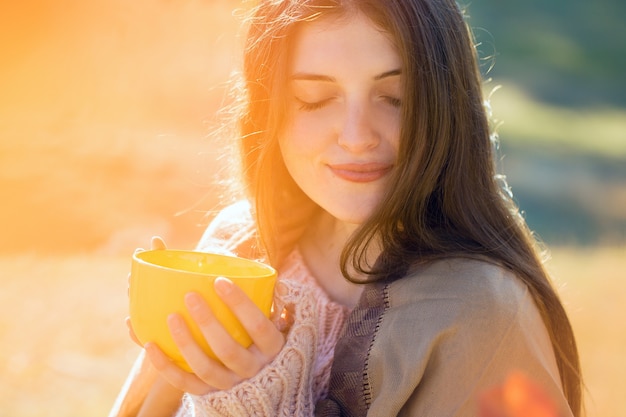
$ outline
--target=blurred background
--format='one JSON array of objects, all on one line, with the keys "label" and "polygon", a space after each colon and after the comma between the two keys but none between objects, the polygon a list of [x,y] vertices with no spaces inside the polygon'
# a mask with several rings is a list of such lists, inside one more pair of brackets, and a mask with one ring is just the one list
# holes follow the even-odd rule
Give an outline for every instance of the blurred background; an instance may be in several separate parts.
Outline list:
[{"label": "blurred background", "polygon": [[[133,249],[148,245],[151,235],[162,235],[171,247],[192,248],[219,204],[228,165],[220,140],[210,133],[220,125],[219,108],[228,101],[228,75],[238,65],[241,42],[238,11],[247,4],[232,0],[55,0],[25,0],[0,4],[0,370],[0,417],[106,415],[138,350],[128,339],[123,319],[127,314],[126,279]],[[468,3],[468,20],[474,30],[500,144],[499,163],[528,222],[552,252],[548,264],[572,318],[579,341],[588,388],[588,416],[626,416],[620,388],[626,368],[626,324],[618,324],[625,311],[619,296],[626,291],[626,64],[626,3],[616,0],[483,0]]]}]

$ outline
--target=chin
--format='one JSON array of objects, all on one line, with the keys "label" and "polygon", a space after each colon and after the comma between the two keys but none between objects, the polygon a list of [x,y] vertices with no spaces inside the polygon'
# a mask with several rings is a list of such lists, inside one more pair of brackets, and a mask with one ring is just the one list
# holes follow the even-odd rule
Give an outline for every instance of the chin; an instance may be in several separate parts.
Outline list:
[{"label": "chin", "polygon": [[344,223],[356,225],[359,225],[363,223],[370,217],[373,212],[373,208],[365,206],[358,206],[360,207],[346,208],[339,208],[332,210],[327,210],[330,214],[338,220]]}]

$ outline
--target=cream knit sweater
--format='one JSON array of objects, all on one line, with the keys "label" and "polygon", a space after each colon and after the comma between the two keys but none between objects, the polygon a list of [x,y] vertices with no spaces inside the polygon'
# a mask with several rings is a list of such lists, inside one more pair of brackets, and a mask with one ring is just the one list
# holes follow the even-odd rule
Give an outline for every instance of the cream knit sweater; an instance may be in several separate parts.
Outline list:
[{"label": "cream knit sweater", "polygon": [[[254,377],[239,384],[227,391],[220,391],[201,396],[185,394],[177,417],[198,416],[302,416],[313,416],[316,402],[326,396],[335,345],[349,311],[347,307],[332,301],[320,287],[306,266],[299,252],[295,250],[284,262],[279,272],[275,295],[275,311],[289,310],[293,318],[293,323],[287,335],[286,344],[275,360],[264,368]],[[200,243],[199,249],[233,254],[240,243],[250,237],[251,230],[245,227],[246,222],[242,222],[247,206],[228,209],[216,218]]]}]

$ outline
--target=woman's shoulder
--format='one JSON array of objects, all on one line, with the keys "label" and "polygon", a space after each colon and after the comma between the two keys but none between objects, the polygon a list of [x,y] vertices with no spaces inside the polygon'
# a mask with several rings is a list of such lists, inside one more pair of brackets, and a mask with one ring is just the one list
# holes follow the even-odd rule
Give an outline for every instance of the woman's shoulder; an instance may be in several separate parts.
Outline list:
[{"label": "woman's shoulder", "polygon": [[256,226],[253,217],[250,203],[246,200],[240,200],[220,210],[214,218],[209,224],[202,236],[197,246],[197,250],[250,257],[256,238]]},{"label": "woman's shoulder", "polygon": [[[434,262],[415,268],[405,277],[386,286],[386,308],[381,319],[370,351],[369,374],[374,400],[372,404],[373,415],[381,415],[390,407],[386,397],[397,398],[397,402],[404,405],[407,415],[474,415],[476,408],[475,399],[478,392],[500,383],[512,370],[521,369],[533,376],[556,397],[562,396],[556,363],[547,331],[529,289],[515,273],[492,262],[470,259],[454,258]],[[396,372],[399,377],[391,379],[381,377]]]},{"label": "woman's shoulder", "polygon": [[250,202],[246,199],[242,199],[226,206],[219,211],[210,224],[208,228],[216,227],[222,225],[247,223],[252,221],[252,208]]},{"label": "woman's shoulder", "polygon": [[[511,271],[495,263],[484,260],[465,258],[450,258],[436,261],[412,269],[406,277],[396,281],[389,286],[390,302],[391,306],[412,305],[421,310],[430,306],[435,309],[442,309],[450,313],[456,312],[464,317],[476,313],[481,316],[497,314],[501,317],[515,314],[521,305],[530,300],[530,295],[527,287],[518,276]],[[428,301],[438,301],[433,303]]]},{"label": "woman's shoulder", "polygon": [[494,344],[491,348],[498,349],[498,341],[541,336],[546,332],[541,316],[530,291],[524,282],[513,272],[492,262],[460,258],[452,258],[434,262],[415,269],[407,276],[390,284],[387,288],[387,305],[382,324],[390,334],[404,333],[410,341],[412,334],[421,339],[415,343],[426,344],[427,349],[449,345],[482,345],[488,351],[488,345]]}]

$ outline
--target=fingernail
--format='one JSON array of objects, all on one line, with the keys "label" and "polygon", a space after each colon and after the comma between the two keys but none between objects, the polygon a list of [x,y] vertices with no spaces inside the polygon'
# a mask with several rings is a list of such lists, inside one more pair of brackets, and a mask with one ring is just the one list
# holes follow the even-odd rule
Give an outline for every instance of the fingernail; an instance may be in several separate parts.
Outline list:
[{"label": "fingernail", "polygon": [[214,287],[219,296],[227,296],[232,292],[233,288],[233,283],[229,280],[227,278],[221,277],[217,277],[219,278],[216,278],[214,283]]},{"label": "fingernail", "polygon": [[282,282],[284,281],[277,281],[275,285],[275,290],[276,294],[280,296],[284,296],[288,294],[289,290],[289,288]]},{"label": "fingernail", "polygon": [[167,322],[169,326],[172,333],[178,333],[182,331],[183,321],[182,317],[181,317],[177,314],[170,314],[167,318]]},{"label": "fingernail", "polygon": [[163,239],[159,236],[152,236],[151,241],[151,247],[154,249],[163,249],[164,244],[163,243]]},{"label": "fingernail", "polygon": [[196,311],[200,308],[202,300],[199,294],[195,293],[192,292],[185,295],[185,302],[188,308],[188,309]]},{"label": "fingernail", "polygon": [[154,366],[158,367],[162,365],[163,364],[163,360],[161,355],[160,354],[159,350],[154,342],[147,342],[144,346],[144,348],[149,359],[152,363]]}]

